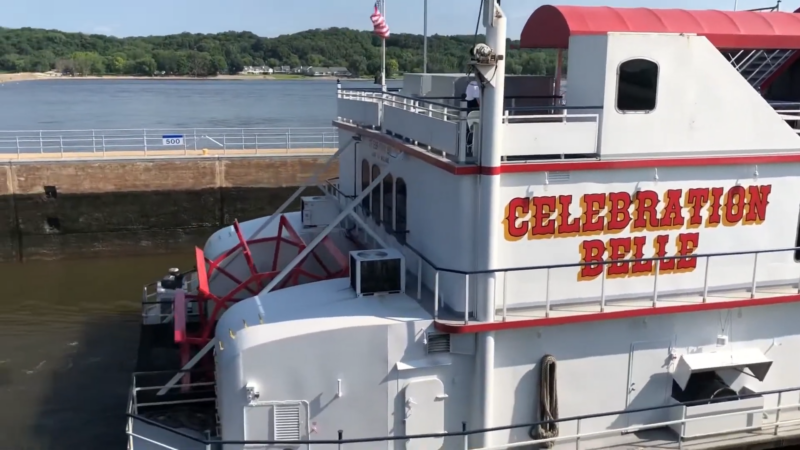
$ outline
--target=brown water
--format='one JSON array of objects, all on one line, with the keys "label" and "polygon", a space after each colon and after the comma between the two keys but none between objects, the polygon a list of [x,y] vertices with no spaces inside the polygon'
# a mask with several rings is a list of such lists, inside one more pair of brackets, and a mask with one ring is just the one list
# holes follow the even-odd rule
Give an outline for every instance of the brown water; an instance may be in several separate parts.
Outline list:
[{"label": "brown water", "polygon": [[82,450],[125,448],[125,411],[131,374],[135,367],[139,334],[141,290],[143,285],[163,276],[169,267],[189,268],[193,264],[191,251],[178,255],[81,260],[29,262],[22,264],[0,264],[0,285],[2,289],[0,320],[0,450],[59,449]]}]

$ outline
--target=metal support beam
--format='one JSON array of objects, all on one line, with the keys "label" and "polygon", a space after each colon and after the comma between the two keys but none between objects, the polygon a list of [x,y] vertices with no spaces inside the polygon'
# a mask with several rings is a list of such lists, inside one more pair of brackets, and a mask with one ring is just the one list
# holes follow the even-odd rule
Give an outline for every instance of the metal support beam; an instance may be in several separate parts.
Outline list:
[{"label": "metal support beam", "polygon": [[185,374],[185,371],[191,370],[200,360],[207,353],[217,344],[217,340],[213,337],[181,370],[181,371],[172,378],[162,389],[157,392],[157,396],[164,395],[170,389],[175,386]]},{"label": "metal support beam", "polygon": [[257,237],[259,233],[265,229],[275,221],[286,209],[290,205],[298,198],[307,187],[318,185],[318,180],[321,174],[328,170],[334,161],[351,145],[355,142],[352,137],[348,141],[348,142],[337,150],[322,167],[317,169],[309,180],[302,186],[273,213],[268,220],[257,229],[247,240],[251,240]]},{"label": "metal support beam", "polygon": [[[255,298],[258,306],[259,312],[262,316],[266,316],[261,300],[260,296],[268,293],[276,287],[297,265],[301,263],[330,232],[365,198],[369,195],[372,190],[382,182],[385,177],[389,174],[389,170],[385,170],[375,179],[354,199],[341,211],[339,215],[308,244],[305,249],[301,252],[288,264],[281,271]],[[402,155],[394,161],[403,157]]]}]

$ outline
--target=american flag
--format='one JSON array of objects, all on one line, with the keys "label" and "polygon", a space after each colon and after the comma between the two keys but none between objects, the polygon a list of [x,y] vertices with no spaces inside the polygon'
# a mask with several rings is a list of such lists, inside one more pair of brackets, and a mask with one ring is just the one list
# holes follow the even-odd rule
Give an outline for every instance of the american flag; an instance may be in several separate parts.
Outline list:
[{"label": "american flag", "polygon": [[390,31],[388,26],[383,16],[380,11],[379,4],[380,0],[377,0],[374,6],[374,12],[370,17],[373,24],[374,32],[377,36],[383,39],[387,39],[390,35]]}]

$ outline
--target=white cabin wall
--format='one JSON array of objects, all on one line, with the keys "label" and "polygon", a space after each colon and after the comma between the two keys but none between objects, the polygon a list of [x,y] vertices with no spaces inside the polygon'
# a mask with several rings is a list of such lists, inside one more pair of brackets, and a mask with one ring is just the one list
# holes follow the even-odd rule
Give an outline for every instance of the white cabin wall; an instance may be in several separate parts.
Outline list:
[{"label": "white cabin wall", "polygon": [[[389,435],[386,419],[389,409],[387,392],[390,386],[386,371],[387,345],[387,325],[353,326],[315,331],[311,321],[262,325],[240,330],[237,334],[237,340],[242,340],[241,379],[224,381],[237,382],[239,393],[232,402],[237,402],[240,416],[247,402],[243,394],[244,386],[251,382],[260,388],[260,402],[305,400],[309,402],[310,423],[317,422],[317,432],[311,435],[311,439],[336,439],[338,430],[344,430],[346,438]],[[277,330],[288,326],[301,327],[307,326],[310,332],[281,339],[276,332],[274,340],[263,341],[264,326]],[[226,440],[228,430],[238,428],[233,418],[223,424]],[[342,380],[342,396],[337,398],[338,379]],[[330,323],[332,319],[319,319]],[[256,345],[249,346],[249,339]]]},{"label": "white cabin wall", "polygon": [[[439,267],[458,270],[473,270],[474,252],[474,215],[477,210],[476,177],[456,176],[410,155],[391,163],[390,171],[395,180],[400,176],[407,184],[407,242]],[[463,276],[442,273],[439,280],[441,297],[444,304],[463,313],[463,302],[465,287]],[[383,171],[386,164],[380,161],[380,155],[385,155],[385,145],[366,140],[359,147],[359,162],[364,157],[371,165],[378,162]],[[390,245],[403,249],[398,242],[370,219],[365,220]],[[411,273],[416,274],[418,258],[411,251],[404,249],[407,259],[406,266]],[[425,285],[433,291],[434,273],[428,265],[423,263],[423,278]],[[408,295],[417,295],[412,287]],[[359,180],[359,193],[361,184]]]},{"label": "white cabin wall", "polygon": [[[559,416],[563,418],[623,410],[629,405],[627,396],[630,380],[640,380],[630,398],[630,410],[665,405],[671,393],[672,377],[669,372],[682,354],[703,352],[707,353],[756,348],[774,362],[763,383],[747,376],[743,383],[758,392],[800,387],[800,361],[795,356],[800,347],[796,318],[800,312],[799,304],[780,305],[682,314],[652,316],[645,318],[601,321],[541,328],[529,328],[497,332],[494,395],[495,426],[535,422],[537,418],[540,374],[539,362],[546,353],[556,358]],[[581,421],[581,433],[627,427],[629,419],[625,415],[592,419]],[[517,442],[529,440],[527,427],[499,433],[495,439],[501,442]],[[654,423],[669,420],[665,412],[650,414],[637,423]],[[560,436],[574,435],[576,431],[576,421],[560,423]],[[797,404],[800,397],[796,391],[783,394],[781,405]],[[601,444],[604,438],[581,438],[582,448],[592,448]],[[715,343],[717,334],[727,334],[730,338],[728,346],[718,348]],[[765,408],[777,406],[777,394],[765,395]],[[781,412],[781,420],[788,420],[797,415],[797,411],[788,409]],[[670,362],[669,346],[673,344],[677,358]],[[765,424],[775,420],[775,412],[769,412],[764,420]],[[566,441],[556,447],[574,448],[574,441]],[[606,436],[606,444],[612,445],[619,435]],[[636,348],[646,348],[636,352],[631,366],[631,351]]]},{"label": "white cabin wall", "polygon": [[[632,196],[638,191],[654,191],[660,199],[656,211],[660,215],[664,207],[664,193],[670,190],[681,190],[683,226],[632,231],[633,221],[621,231],[609,230],[607,221],[602,231],[587,231],[576,234],[533,236],[530,232],[530,214],[520,214],[515,222],[519,227],[526,221],[529,232],[518,238],[499,236],[498,253],[502,259],[500,266],[508,268],[581,263],[581,247],[585,241],[600,240],[608,244],[610,239],[646,237],[642,258],[656,257],[654,243],[657,235],[669,235],[666,255],[676,255],[678,234],[699,233],[697,246],[693,253],[698,255],[744,251],[794,248],[797,234],[800,207],[800,164],[769,164],[756,167],[752,165],[730,165],[726,166],[590,171],[574,171],[566,173],[567,182],[545,184],[546,173],[502,174],[501,198],[505,207],[512,199],[571,195],[570,220],[580,220],[583,213],[581,198],[586,194],[626,193]],[[652,274],[607,278],[604,285],[601,277],[579,280],[579,267],[567,267],[548,270],[542,269],[509,273],[503,289],[498,289],[497,308],[501,307],[504,291],[508,309],[544,303],[549,296],[550,302],[598,301],[603,287],[607,300],[627,298],[642,298],[652,295],[655,280]],[[763,223],[746,224],[742,221],[731,227],[722,222],[714,226],[708,225],[709,211],[707,202],[700,213],[702,222],[697,228],[690,227],[691,206],[685,202],[687,190],[694,188],[722,188],[725,192],[738,184],[746,189],[751,186],[771,186]],[[749,288],[753,275],[754,255],[711,258],[708,274],[709,293],[725,288]],[[770,284],[788,284],[796,281],[800,275],[800,264],[794,261],[793,252],[759,254],[756,278],[761,288]],[[702,293],[705,278],[705,258],[698,258],[694,270],[659,275],[658,294]],[[598,214],[604,221],[608,210],[604,205]],[[504,221],[506,212],[498,211],[498,220]],[[557,220],[559,215],[553,211],[548,220]],[[624,259],[635,258],[632,251]],[[603,256],[609,260],[607,249]],[[636,209],[633,204],[627,211]]]},{"label": "white cabin wall", "polygon": [[[602,106],[604,102],[605,89],[607,73],[606,64],[608,40],[608,35],[592,35],[590,36],[571,36],[569,42],[569,68],[567,76],[568,90],[568,106],[579,107]],[[589,111],[577,111],[581,113],[600,113],[600,110],[591,110]]]},{"label": "white cabin wall", "polygon": [[[466,354],[446,353],[436,353],[428,354],[425,342],[425,333],[436,333],[432,321],[417,321],[388,326],[388,345],[387,372],[392,381],[389,383],[388,400],[391,413],[388,418],[390,434],[397,435],[420,434],[421,430],[407,430],[402,412],[405,410],[404,399],[404,389],[410,382],[434,378],[439,379],[442,383],[447,397],[444,401],[444,430],[428,429],[425,433],[460,430],[462,422],[469,422],[472,405],[473,361],[474,348]],[[462,438],[455,437],[444,440],[420,440],[414,445],[423,445],[423,448],[441,448],[436,443],[444,444],[446,449],[459,449],[464,447]],[[407,442],[395,441],[388,448],[407,449]],[[414,410],[413,404],[410,414],[425,414],[427,411]],[[459,351],[458,344],[452,345],[455,351]]]},{"label": "white cabin wall", "polygon": [[[766,151],[784,152],[795,151],[800,148],[800,138],[791,128],[705,37],[693,35],[665,34],[609,33],[608,40],[605,95],[601,147],[601,158],[614,158],[747,153]],[[657,103],[654,111],[646,113],[621,113],[616,110],[618,66],[625,61],[640,58],[649,59],[659,64]],[[572,80],[568,83],[570,103],[574,98]],[[570,49],[570,77],[573,72],[573,55]]]}]

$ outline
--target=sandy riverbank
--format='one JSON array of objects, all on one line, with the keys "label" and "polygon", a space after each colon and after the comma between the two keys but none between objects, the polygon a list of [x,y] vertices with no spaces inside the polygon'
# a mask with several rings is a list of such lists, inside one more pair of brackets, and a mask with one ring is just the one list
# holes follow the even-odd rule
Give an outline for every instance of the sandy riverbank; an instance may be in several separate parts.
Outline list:
[{"label": "sandy riverbank", "polygon": [[209,81],[218,80],[226,81],[237,80],[247,81],[282,80],[336,80],[337,77],[326,76],[310,77],[297,75],[219,75],[212,77],[168,76],[151,77],[141,76],[118,76],[114,75],[102,76],[80,76],[76,77],[66,76],[52,76],[41,73],[20,73],[6,74],[0,73],[0,84],[9,82],[39,80],[156,80],[160,81],[171,80],[205,80]]}]

